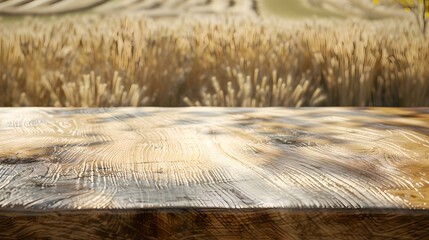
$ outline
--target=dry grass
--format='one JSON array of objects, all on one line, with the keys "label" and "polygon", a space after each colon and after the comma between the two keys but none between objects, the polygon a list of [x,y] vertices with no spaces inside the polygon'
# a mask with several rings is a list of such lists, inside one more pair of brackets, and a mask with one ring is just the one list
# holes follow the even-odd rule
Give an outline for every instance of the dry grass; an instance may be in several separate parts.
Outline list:
[{"label": "dry grass", "polygon": [[328,20],[297,22],[279,20],[225,17],[203,21],[194,19],[171,21],[154,21],[138,17],[103,19],[88,16],[63,18],[52,21],[29,19],[22,23],[0,26],[0,106],[170,106],[202,105],[207,106],[370,106],[429,106],[429,41],[423,38],[411,20],[385,21],[376,22]]}]

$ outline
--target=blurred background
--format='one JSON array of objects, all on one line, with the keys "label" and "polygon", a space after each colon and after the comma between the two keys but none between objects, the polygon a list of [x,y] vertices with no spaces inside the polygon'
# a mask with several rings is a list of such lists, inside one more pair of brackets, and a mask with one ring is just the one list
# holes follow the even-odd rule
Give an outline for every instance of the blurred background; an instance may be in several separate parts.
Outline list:
[{"label": "blurred background", "polygon": [[228,13],[239,14],[248,14],[273,15],[285,18],[334,17],[359,17],[367,19],[376,19],[390,17],[394,17],[406,14],[404,10],[397,7],[392,7],[391,0],[375,1],[379,3],[375,5],[373,0],[0,0],[0,15],[4,16],[35,15],[49,15],[53,14],[91,12],[106,13],[123,13],[127,14],[134,13],[155,17],[162,17],[184,15],[192,13],[207,14],[211,13],[218,14]]},{"label": "blurred background", "polygon": [[401,8],[392,3],[395,0],[384,0],[375,2],[372,0],[261,0],[259,2],[264,12],[270,14],[286,18],[297,18],[320,17],[359,17],[369,19],[378,19],[382,18],[400,16],[405,14]]}]

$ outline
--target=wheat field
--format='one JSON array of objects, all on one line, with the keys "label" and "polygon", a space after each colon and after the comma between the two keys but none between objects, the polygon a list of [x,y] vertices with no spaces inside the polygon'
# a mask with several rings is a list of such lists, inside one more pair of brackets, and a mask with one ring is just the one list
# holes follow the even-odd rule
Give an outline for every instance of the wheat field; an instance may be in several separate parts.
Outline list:
[{"label": "wheat field", "polygon": [[166,21],[154,20],[139,16],[100,17],[87,15],[45,19],[29,18],[23,21],[0,25],[0,106],[106,107],[111,106],[242,106],[246,107],[289,106],[429,106],[429,40],[423,37],[411,19],[377,21],[329,19],[298,21],[263,18],[222,16],[202,18],[181,18]]}]

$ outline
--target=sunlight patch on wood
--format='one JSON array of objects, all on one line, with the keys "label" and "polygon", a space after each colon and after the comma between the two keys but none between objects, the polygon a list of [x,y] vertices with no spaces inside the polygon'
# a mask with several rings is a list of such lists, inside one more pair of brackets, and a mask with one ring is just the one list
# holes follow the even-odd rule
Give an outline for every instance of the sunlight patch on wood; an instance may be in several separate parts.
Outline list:
[{"label": "sunlight patch on wood", "polygon": [[[10,208],[86,209],[103,208],[114,209],[164,207],[249,208],[412,208],[427,209],[429,159],[427,154],[429,146],[428,109],[377,109],[318,108],[298,109],[269,108],[265,109],[243,108],[137,108],[91,109],[22,108],[18,109],[1,109],[0,114],[0,175],[2,179],[0,191],[0,206]],[[410,120],[409,124],[402,119]]]}]

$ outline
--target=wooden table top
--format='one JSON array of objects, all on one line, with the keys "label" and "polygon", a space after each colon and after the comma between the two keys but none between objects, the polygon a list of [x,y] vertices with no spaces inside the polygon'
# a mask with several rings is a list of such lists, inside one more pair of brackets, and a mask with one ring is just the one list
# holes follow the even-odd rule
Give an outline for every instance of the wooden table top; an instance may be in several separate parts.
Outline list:
[{"label": "wooden table top", "polygon": [[0,209],[37,209],[42,210],[105,209],[201,208],[232,209],[279,208],[288,209],[429,209],[429,108],[404,109],[388,108],[304,108],[300,109],[280,108],[121,108],[95,109],[36,108],[0,108]]}]

